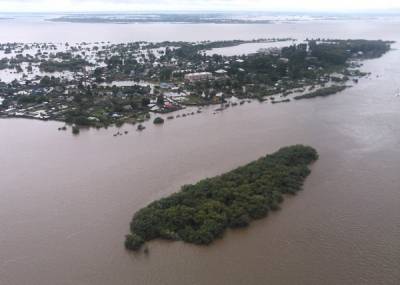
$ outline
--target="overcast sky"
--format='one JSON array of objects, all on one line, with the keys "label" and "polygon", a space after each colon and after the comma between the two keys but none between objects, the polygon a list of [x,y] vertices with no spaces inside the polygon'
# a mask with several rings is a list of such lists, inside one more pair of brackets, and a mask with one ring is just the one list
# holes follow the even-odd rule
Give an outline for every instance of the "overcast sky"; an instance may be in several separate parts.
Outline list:
[{"label": "overcast sky", "polygon": [[400,9],[400,0],[0,0],[0,11],[4,12],[49,11],[68,11],[72,12],[85,11],[127,11],[150,10],[238,10],[287,11],[332,11],[377,10],[387,10]]}]

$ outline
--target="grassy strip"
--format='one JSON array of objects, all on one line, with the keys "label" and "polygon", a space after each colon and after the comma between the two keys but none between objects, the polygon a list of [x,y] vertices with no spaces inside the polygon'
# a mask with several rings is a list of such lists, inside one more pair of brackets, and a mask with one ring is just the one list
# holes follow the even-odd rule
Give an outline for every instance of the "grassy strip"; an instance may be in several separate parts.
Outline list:
[{"label": "grassy strip", "polygon": [[332,86],[316,90],[316,91],[302,95],[294,97],[295,100],[305,99],[309,99],[317,97],[326,97],[341,92],[347,88],[348,88],[348,86],[342,85],[336,85]]}]

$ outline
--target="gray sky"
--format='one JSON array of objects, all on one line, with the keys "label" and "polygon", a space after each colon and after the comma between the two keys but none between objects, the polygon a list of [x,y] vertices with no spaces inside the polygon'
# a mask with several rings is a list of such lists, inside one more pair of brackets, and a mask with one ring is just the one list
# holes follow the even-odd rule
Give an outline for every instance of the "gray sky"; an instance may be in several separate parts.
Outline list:
[{"label": "gray sky", "polygon": [[53,11],[68,11],[72,12],[85,11],[126,11],[149,10],[251,10],[276,11],[326,11],[379,10],[387,10],[400,9],[400,0],[0,0],[0,12]]}]

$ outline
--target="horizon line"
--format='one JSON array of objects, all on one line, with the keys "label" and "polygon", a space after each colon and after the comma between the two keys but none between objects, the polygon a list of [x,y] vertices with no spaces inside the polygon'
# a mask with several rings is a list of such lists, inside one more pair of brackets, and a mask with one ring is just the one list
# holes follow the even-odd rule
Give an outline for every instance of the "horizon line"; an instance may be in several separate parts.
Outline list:
[{"label": "horizon line", "polygon": [[318,14],[385,14],[400,14],[400,7],[393,9],[366,9],[364,10],[354,9],[330,11],[324,10],[278,10],[280,9],[272,10],[241,10],[237,9],[227,10],[209,10],[205,9],[181,10],[160,10],[152,9],[148,10],[142,9],[125,11],[121,10],[91,10],[71,11],[65,10],[55,11],[57,10],[51,11],[8,11],[0,12],[0,14],[42,14],[65,13],[71,14],[82,13],[116,13],[123,14],[146,13],[238,13],[242,14],[249,13],[282,13],[280,14],[289,13]]}]

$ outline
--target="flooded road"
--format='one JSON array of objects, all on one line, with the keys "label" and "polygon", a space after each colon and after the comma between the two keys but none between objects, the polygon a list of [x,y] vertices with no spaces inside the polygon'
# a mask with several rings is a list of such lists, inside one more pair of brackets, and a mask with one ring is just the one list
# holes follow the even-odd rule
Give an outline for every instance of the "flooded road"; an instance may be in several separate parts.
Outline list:
[{"label": "flooded road", "polygon": [[[213,116],[213,107],[195,116],[167,121],[164,126],[154,127],[150,123],[144,132],[136,132],[134,126],[123,126],[130,134],[114,138],[115,129],[81,131],[80,136],[72,136],[70,132],[57,132],[60,123],[10,119],[0,119],[0,285],[38,284],[42,285],[113,284],[322,284],[400,284],[400,118],[400,97],[394,96],[400,85],[400,51],[395,49],[380,59],[365,62],[363,70],[372,72],[371,77],[362,79],[358,85],[334,96],[274,105],[256,102],[228,109]],[[149,244],[149,256],[130,254],[123,249],[123,242],[133,213],[150,202],[178,190],[180,185],[225,172],[284,146],[299,143],[311,145],[319,151],[320,159],[314,166],[302,192],[284,202],[282,210],[252,224],[248,229],[231,231],[221,240],[208,247],[199,247],[178,242],[155,241]],[[280,30],[280,36],[340,35],[344,37],[397,39],[400,26],[397,22],[378,26],[369,25],[334,31],[335,26],[317,27],[307,26],[302,32],[298,26]]]}]

